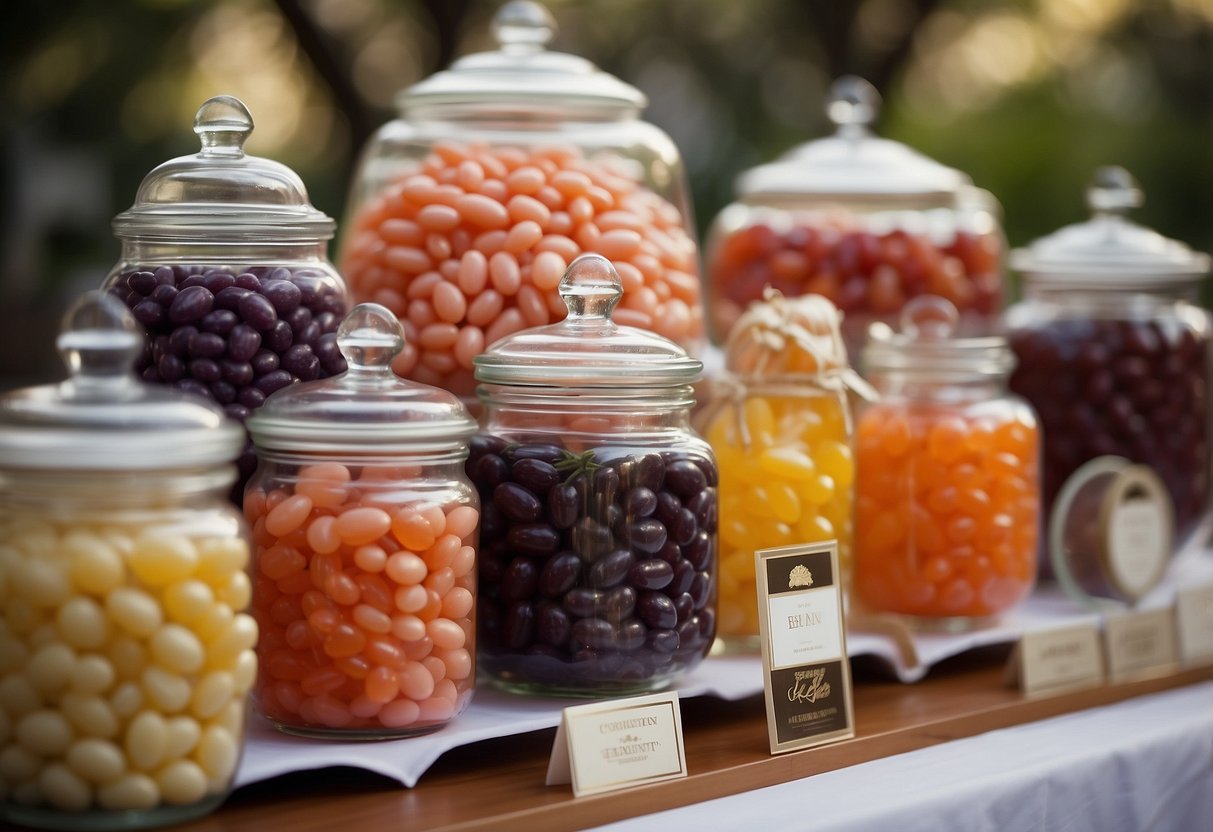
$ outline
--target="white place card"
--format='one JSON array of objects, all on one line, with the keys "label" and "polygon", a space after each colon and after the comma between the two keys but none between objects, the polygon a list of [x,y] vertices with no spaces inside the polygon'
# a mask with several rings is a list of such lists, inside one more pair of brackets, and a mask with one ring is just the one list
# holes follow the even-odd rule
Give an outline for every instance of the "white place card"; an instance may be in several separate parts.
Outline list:
[{"label": "white place card", "polygon": [[1104,676],[1104,664],[1097,623],[1090,621],[1081,624],[1044,628],[1024,632],[1012,653],[1010,661],[1011,673],[1022,692],[1029,695],[1094,686],[1102,683]]},{"label": "white place card", "polygon": [[546,785],[572,784],[574,796],[599,793],[687,776],[687,770],[678,697],[676,691],[629,698],[597,702],[565,708],[555,738],[546,778]]},{"label": "white place card", "polygon": [[1182,663],[1189,666],[1213,663],[1213,583],[1182,590],[1178,593],[1176,601],[1176,620],[1180,650],[1180,656]]},{"label": "white place card", "polygon": [[836,540],[755,551],[755,564],[769,741],[772,755],[855,736],[850,668],[846,652],[842,597],[839,582],[838,552]]},{"label": "white place card", "polygon": [[1107,616],[1104,625],[1104,638],[1109,676],[1114,681],[1166,672],[1177,663],[1175,615],[1172,607]]}]

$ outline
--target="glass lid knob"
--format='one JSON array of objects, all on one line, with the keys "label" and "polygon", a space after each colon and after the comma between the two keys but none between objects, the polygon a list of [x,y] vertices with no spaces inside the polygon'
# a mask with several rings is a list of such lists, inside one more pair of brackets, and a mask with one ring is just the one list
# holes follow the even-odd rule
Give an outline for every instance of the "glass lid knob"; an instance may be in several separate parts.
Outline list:
[{"label": "glass lid knob", "polygon": [[609,259],[597,254],[584,254],[573,260],[560,281],[558,291],[569,312],[568,317],[572,322],[581,319],[609,319],[611,312],[621,299],[623,291],[621,279]]},{"label": "glass lid knob", "polygon": [[143,337],[135,320],[124,304],[113,295],[100,291],[90,291],[81,296],[66,312],[56,345],[70,375],[61,388],[66,397],[73,398],[99,390],[117,391],[134,383],[132,368],[143,346]]},{"label": "glass lid knob", "polygon": [[908,338],[917,341],[940,341],[949,339],[956,330],[959,322],[959,314],[955,306],[945,298],[932,295],[923,295],[913,299],[906,304],[899,316],[899,323],[902,334]]},{"label": "glass lid knob", "polygon": [[1095,214],[1123,214],[1143,204],[1144,196],[1135,179],[1126,169],[1118,166],[1105,166],[1097,170],[1086,193],[1088,205]]},{"label": "glass lid knob", "polygon": [[831,87],[827,101],[826,112],[828,118],[837,126],[839,135],[866,135],[871,124],[875,121],[880,109],[881,98],[875,87],[864,79],[857,76],[843,76],[835,81]]},{"label": "glass lid knob", "polygon": [[244,155],[243,145],[254,128],[253,120],[247,107],[237,98],[225,95],[210,98],[200,106],[195,118],[194,131],[200,138],[202,156],[228,156],[239,157]]},{"label": "glass lid knob", "polygon": [[392,360],[403,350],[405,343],[403,330],[396,316],[384,306],[373,303],[362,303],[355,307],[343,320],[338,329],[337,344],[348,365],[348,375],[372,375],[396,381],[391,366]]},{"label": "glass lid knob", "polygon": [[492,22],[492,32],[504,52],[515,54],[536,53],[546,47],[556,33],[556,21],[545,6],[532,0],[512,0],[499,9]]}]

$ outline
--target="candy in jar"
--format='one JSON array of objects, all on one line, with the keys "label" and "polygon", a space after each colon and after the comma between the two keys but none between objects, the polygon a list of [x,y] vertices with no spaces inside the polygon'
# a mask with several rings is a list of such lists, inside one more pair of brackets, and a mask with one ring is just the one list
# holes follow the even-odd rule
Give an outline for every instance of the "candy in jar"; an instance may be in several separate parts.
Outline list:
[{"label": "candy in jar", "polygon": [[621,277],[625,294],[615,315],[619,323],[653,330],[691,349],[703,345],[703,312],[698,275],[698,258],[680,155],[667,135],[638,117],[647,101],[642,93],[580,58],[546,49],[556,27],[546,8],[529,0],[503,4],[492,24],[500,49],[463,57],[451,67],[401,92],[400,117],[381,128],[363,152],[350,197],[340,263],[356,299],[383,303],[400,317],[409,342],[394,366],[400,374],[474,399],[473,358],[500,337],[563,319],[566,310],[557,290],[566,266],[585,251],[609,257]]},{"label": "candy in jar", "polygon": [[1028,595],[1034,585],[1040,517],[1037,420],[1030,406],[1004,388],[1014,359],[1003,337],[953,338],[957,311],[942,299],[929,297],[914,300],[903,313],[900,333],[875,323],[862,365],[882,398],[862,412],[856,430],[857,466],[853,582],[856,598],[868,612],[898,614],[923,627],[961,628],[979,625],[1010,609]]},{"label": "candy in jar", "polygon": [[851,562],[852,496],[854,482],[849,391],[869,392],[866,383],[850,370],[840,331],[840,313],[827,299],[814,295],[784,298],[769,288],[764,301],[752,304],[731,331],[726,348],[726,371],[711,379],[709,401],[697,421],[712,446],[720,466],[720,582],[717,635],[726,646],[756,647],[759,630],[754,561],[755,549],[837,539],[842,574],[849,579]]},{"label": "candy in jar", "polygon": [[206,401],[141,383],[129,371],[143,338],[135,322],[119,300],[97,291],[82,297],[68,314],[57,344],[72,375],[59,385],[18,391],[0,399],[0,727],[0,820],[51,829],[125,830],[172,824],[203,815],[218,806],[229,794],[242,748],[247,695],[256,677],[256,622],[243,611],[251,600],[245,523],[227,499],[243,437],[241,428]]},{"label": "candy in jar", "polygon": [[1097,457],[1113,454],[1150,467],[1165,483],[1174,505],[1175,541],[1182,544],[1207,514],[1210,495],[1210,350],[1213,343],[1213,320],[1199,304],[1199,289],[1209,270],[1209,257],[1130,221],[1125,214],[1143,198],[1133,178],[1121,168],[1101,168],[1087,194],[1093,218],[1060,230],[1013,254],[1013,265],[1023,273],[1024,299],[1006,311],[1006,329],[1019,362],[1010,387],[1029,401],[1039,413],[1044,434],[1044,498],[1047,511],[1065,483],[1080,466]]},{"label": "candy in jar", "polygon": [[585,254],[571,264],[559,287],[569,315],[562,322],[506,337],[476,359],[484,427],[472,444],[467,470],[483,501],[479,598],[481,670],[489,681],[514,692],[589,696],[622,695],[665,687],[703,660],[716,634],[717,467],[710,446],[689,427],[692,387],[703,366],[671,341],[641,329],[616,325],[610,317],[623,292],[619,276],[606,258]]},{"label": "candy in jar", "polygon": [[967,175],[924,157],[903,144],[874,136],[869,128],[877,116],[879,97],[873,86],[856,77],[843,77],[833,85],[825,112],[837,127],[835,135],[796,147],[778,160],[743,173],[737,181],[738,201],[726,207],[713,223],[707,243],[707,289],[713,339],[722,344],[748,304],[761,298],[765,286],[772,286],[788,297],[811,293],[827,297],[844,312],[843,333],[850,353],[858,355],[868,324],[877,320],[893,324],[908,299],[927,294],[945,297],[959,309],[965,332],[981,333],[989,329],[1001,304],[1003,236],[999,225],[997,204],[989,193],[975,188]]},{"label": "candy in jar", "polygon": [[460,402],[450,393],[399,379],[389,364],[405,345],[400,325],[391,311],[374,304],[360,304],[340,324],[337,343],[350,369],[335,378],[298,385],[274,394],[248,422],[260,463],[243,501],[256,546],[253,609],[263,632],[257,650],[263,666],[253,699],[259,711],[283,731],[325,738],[376,739],[422,734],[442,728],[468,706],[475,686],[475,585],[479,504],[463,469],[475,423]]},{"label": "candy in jar", "polygon": [[[231,417],[241,422],[271,394],[285,386],[342,372],[346,367],[337,346],[335,330],[348,305],[346,285],[327,258],[327,242],[334,234],[335,222],[310,204],[304,184],[294,172],[275,161],[245,154],[243,147],[254,127],[246,106],[231,96],[218,96],[203,103],[193,124],[202,146],[198,153],[169,160],[151,171],[141,184],[133,205],[114,219],[113,230],[122,243],[122,256],[106,279],[106,288],[124,302],[147,333],[134,367],[145,381],[172,386],[214,400]],[[237,503],[256,461],[249,443],[239,460],[240,476],[232,492]]]}]

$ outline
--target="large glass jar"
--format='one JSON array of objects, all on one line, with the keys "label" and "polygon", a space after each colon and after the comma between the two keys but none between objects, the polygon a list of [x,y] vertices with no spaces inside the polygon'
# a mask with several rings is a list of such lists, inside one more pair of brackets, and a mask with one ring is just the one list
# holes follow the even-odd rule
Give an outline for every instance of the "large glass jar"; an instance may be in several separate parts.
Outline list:
[{"label": "large glass jar", "polygon": [[[242,422],[268,395],[285,386],[342,372],[345,368],[334,333],[348,303],[346,286],[327,257],[327,243],[334,233],[334,221],[311,205],[304,185],[293,171],[274,161],[244,154],[243,146],[253,129],[252,117],[240,101],[227,95],[206,100],[197,113],[193,127],[201,142],[200,152],[170,160],[151,171],[141,184],[132,207],[115,217],[112,228],[123,245],[120,259],[110,272],[104,286],[125,302],[148,335],[134,366],[146,382],[167,384],[214,400],[233,418]],[[246,443],[232,495],[237,500],[257,461]]]},{"label": "large glass jar", "polygon": [[1001,305],[1003,237],[993,196],[973,186],[968,176],[922,156],[905,145],[874,136],[869,128],[878,113],[879,95],[861,78],[843,77],[834,84],[825,110],[837,129],[835,135],[801,145],[774,162],[743,173],[737,183],[739,200],[716,217],[708,236],[707,289],[713,339],[721,344],[748,304],[761,298],[765,286],[772,286],[788,297],[815,292],[834,302],[844,313],[843,331],[848,349],[858,355],[868,325],[875,320],[893,324],[908,299],[927,294],[944,297],[960,310],[962,331],[979,335],[990,328]]},{"label": "large glass jar", "polygon": [[57,343],[72,375],[59,385],[14,392],[0,404],[0,821],[63,830],[115,830],[167,825],[205,814],[220,804],[230,791],[243,745],[247,693],[255,681],[257,624],[243,612],[251,597],[245,523],[226,497],[243,437],[239,426],[203,400],[141,384],[129,370],[143,340],[133,319],[118,300],[93,291],[71,309]]},{"label": "large glass jar", "polygon": [[340,324],[337,341],[350,369],[335,378],[298,385],[275,393],[247,422],[260,462],[243,501],[256,546],[253,610],[263,631],[257,650],[262,666],[254,698],[258,710],[285,732],[339,739],[378,739],[427,733],[441,728],[467,707],[475,685],[475,588],[479,502],[463,468],[476,422],[450,393],[399,379],[389,366],[405,344],[396,316],[379,304],[359,304]]},{"label": "large glass jar", "polygon": [[1040,517],[1037,420],[1029,405],[1006,390],[1006,379],[1015,361],[1003,337],[955,338],[957,311],[943,299],[925,297],[913,301],[903,310],[900,334],[881,323],[874,324],[863,358],[865,372],[883,398],[863,411],[856,429],[857,482],[855,499],[854,590],[863,612],[898,614],[914,626],[930,629],[960,629],[984,624],[1022,601],[1035,585]]},{"label": "large glass jar", "polygon": [[505,337],[475,361],[483,408],[483,431],[473,441],[467,469],[483,501],[479,606],[481,670],[490,681],[512,691],[585,696],[619,695],[662,688],[699,663],[709,650],[715,634],[717,470],[711,447],[689,427],[693,383],[703,367],[672,342],[643,330],[615,325],[610,317],[623,292],[619,276],[606,258],[586,254],[573,262],[559,284],[569,315],[563,322]]},{"label": "large glass jar", "polygon": [[474,401],[473,358],[499,337],[562,319],[566,311],[556,289],[568,263],[585,251],[609,257],[623,280],[624,296],[615,314],[618,323],[650,329],[694,350],[703,344],[703,317],[696,245],[682,161],[670,137],[638,116],[648,101],[640,91],[601,71],[582,58],[545,49],[556,29],[546,8],[529,0],[516,0],[501,7],[492,25],[500,50],[466,56],[449,68],[403,91],[398,98],[400,117],[382,127],[364,150],[352,187],[339,262],[357,300],[378,302],[393,310],[404,324],[408,344],[394,366],[401,375],[441,387]]},{"label": "large glass jar", "polygon": [[1210,346],[1213,334],[1209,313],[1199,306],[1199,288],[1209,269],[1209,258],[1126,219],[1127,211],[1140,204],[1143,196],[1130,175],[1121,168],[1101,168],[1087,194],[1093,217],[1089,221],[1068,226],[1015,253],[1012,263],[1023,275],[1023,300],[1007,310],[1005,321],[1010,342],[1020,361],[1010,386],[1037,408],[1044,431],[1044,501],[1050,507],[1067,479],[1087,460],[1113,454],[1150,467],[1166,484],[1174,504],[1176,543],[1184,541],[1207,511],[1210,497]]},{"label": "large glass jar", "polygon": [[718,636],[726,648],[757,650],[759,633],[754,550],[798,543],[837,540],[844,586],[850,584],[854,466],[851,443],[852,423],[849,395],[852,390],[867,391],[867,386],[849,367],[840,332],[841,315],[831,302],[815,294],[786,299],[770,288],[763,301],[751,304],[732,331],[725,351],[726,372],[711,378],[709,401],[696,418],[716,454],[720,468],[721,543]]}]

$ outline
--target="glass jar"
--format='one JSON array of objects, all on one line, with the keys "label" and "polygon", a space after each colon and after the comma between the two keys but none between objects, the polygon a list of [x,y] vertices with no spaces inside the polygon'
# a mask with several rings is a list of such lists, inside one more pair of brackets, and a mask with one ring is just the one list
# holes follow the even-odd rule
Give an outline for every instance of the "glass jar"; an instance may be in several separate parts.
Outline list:
[{"label": "glass jar", "polygon": [[476,422],[450,393],[399,379],[389,366],[405,344],[396,316],[380,305],[360,304],[342,321],[337,343],[350,369],[337,377],[294,386],[275,393],[247,422],[260,463],[243,500],[256,547],[253,609],[263,632],[257,648],[262,667],[253,699],[259,711],[284,732],[335,739],[381,739],[433,732],[454,719],[469,704],[475,684],[475,588],[479,502],[463,468]]},{"label": "glass jar", "polygon": [[569,314],[562,322],[505,337],[475,361],[483,409],[483,431],[473,441],[467,469],[483,503],[480,585],[480,663],[486,677],[500,687],[517,692],[585,696],[621,695],[662,688],[703,660],[715,636],[717,468],[710,446],[689,427],[693,383],[703,366],[672,342],[643,330],[615,325],[611,315],[623,292],[620,276],[605,257],[584,254],[571,264],[558,287]]},{"label": "glass jar", "polygon": [[1012,264],[1023,276],[1023,300],[1007,310],[1004,323],[1020,364],[1011,379],[1011,388],[1030,401],[1039,413],[1044,433],[1044,502],[1051,507],[1065,481],[1083,464],[1097,456],[1114,455],[1151,467],[1167,486],[1174,504],[1176,544],[1184,541],[1207,513],[1210,495],[1210,351],[1213,335],[1209,313],[1199,306],[1199,288],[1209,269],[1209,257],[1128,220],[1125,214],[1143,200],[1135,181],[1121,168],[1100,169],[1087,193],[1092,219],[1062,229],[1013,254]]},{"label": "glass jar", "polygon": [[916,627],[957,630],[983,624],[1021,602],[1034,587],[1040,518],[1037,420],[1029,405],[1005,389],[1014,359],[1003,337],[955,338],[957,311],[945,300],[926,296],[910,302],[903,311],[900,335],[883,323],[874,324],[863,357],[865,372],[881,395],[881,401],[865,409],[857,424],[854,560],[854,596],[867,612],[899,614]]},{"label": "glass jar", "polygon": [[798,146],[776,161],[743,173],[737,181],[738,200],[716,218],[708,235],[707,288],[713,339],[722,343],[748,304],[761,298],[765,286],[772,286],[788,297],[815,292],[834,302],[844,312],[843,333],[849,351],[858,355],[868,325],[875,320],[893,324],[908,299],[927,294],[945,297],[961,311],[961,331],[980,335],[989,330],[1001,305],[1003,236],[997,203],[988,192],[975,188],[965,174],[924,157],[902,144],[874,136],[870,129],[879,109],[880,97],[868,82],[849,76],[835,82],[825,110],[837,129],[833,136]]},{"label": "glass jar", "polygon": [[756,549],[837,539],[844,586],[850,583],[854,468],[851,443],[852,426],[849,391],[867,392],[867,385],[850,368],[840,332],[841,315],[831,302],[815,294],[786,299],[768,288],[763,301],[751,304],[732,330],[725,351],[726,372],[711,378],[708,404],[696,419],[716,454],[720,468],[721,543],[718,636],[726,648],[757,650],[759,631],[754,555]]},{"label": "glass jar", "polygon": [[225,495],[233,480],[243,432],[213,404],[139,383],[129,370],[143,339],[129,311],[107,294],[93,291],[69,310],[57,344],[72,375],[59,385],[17,391],[0,400],[0,737],[0,818],[6,823],[66,830],[136,829],[180,822],[212,811],[229,794],[243,745],[247,694],[256,676],[256,623],[244,611],[251,593],[246,525]]},{"label": "glass jar", "polygon": [[642,93],[579,57],[547,50],[556,25],[545,7],[529,0],[516,0],[501,7],[492,23],[499,50],[465,56],[449,68],[403,91],[397,98],[401,117],[383,126],[364,149],[352,187],[339,261],[356,299],[381,303],[399,315],[409,342],[394,367],[400,375],[442,387],[474,401],[473,358],[500,337],[562,319],[566,311],[556,289],[568,263],[585,251],[611,258],[623,281],[624,297],[615,314],[619,323],[653,330],[693,350],[703,344],[703,316],[695,239],[682,161],[669,136],[638,117],[648,102]]},{"label": "glass jar", "polygon": [[[298,381],[308,381],[345,371],[334,333],[348,302],[346,285],[327,258],[327,242],[334,234],[334,221],[310,205],[304,185],[293,171],[274,161],[244,154],[243,146],[253,128],[252,116],[240,101],[227,95],[207,100],[197,112],[193,129],[202,143],[198,153],[173,159],[152,170],[141,184],[132,207],[115,217],[112,228],[122,244],[121,258],[106,278],[105,287],[125,302],[148,335],[134,366],[146,382],[167,384],[216,401],[231,418],[241,422],[274,391]],[[237,501],[257,461],[246,443],[232,497]]]}]

